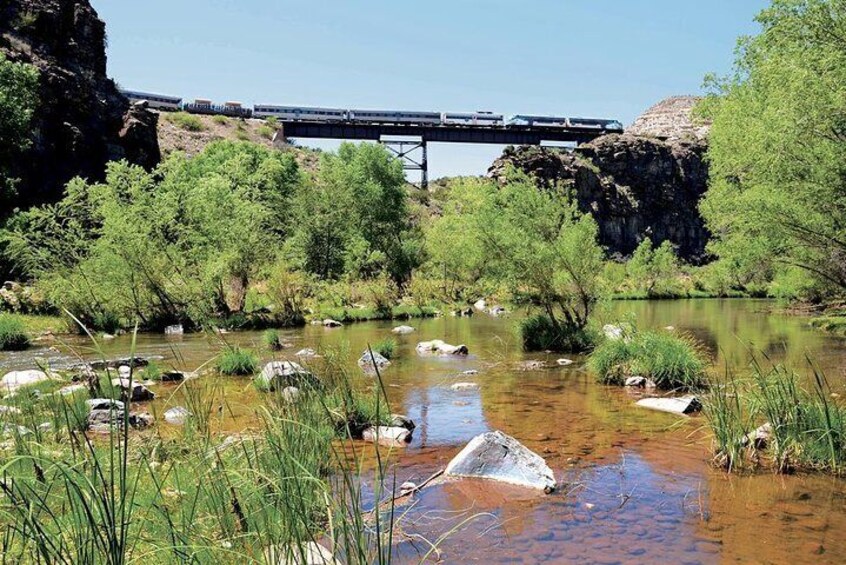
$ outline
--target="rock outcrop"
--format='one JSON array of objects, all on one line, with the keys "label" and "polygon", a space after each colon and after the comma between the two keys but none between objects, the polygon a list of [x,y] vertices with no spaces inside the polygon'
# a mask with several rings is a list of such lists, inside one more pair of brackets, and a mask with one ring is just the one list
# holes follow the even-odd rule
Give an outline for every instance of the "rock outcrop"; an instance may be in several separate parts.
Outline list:
[{"label": "rock outcrop", "polygon": [[10,60],[34,65],[39,71],[39,105],[33,121],[33,145],[15,173],[21,180],[17,205],[26,206],[58,199],[66,182],[77,175],[94,180],[103,179],[106,162],[124,158],[147,167],[156,165],[160,158],[156,132],[157,116],[142,107],[130,109],[129,103],[118,91],[115,83],[106,76],[106,29],[88,0],[8,0],[0,4],[0,51]]},{"label": "rock outcrop", "polygon": [[[542,147],[509,147],[490,168],[489,175],[501,182],[505,182],[510,166],[522,171],[536,180],[544,189],[571,191],[583,212],[591,212],[599,225],[600,242],[613,255],[628,257],[644,238],[648,237],[657,245],[668,240],[674,245],[681,258],[696,263],[705,260],[705,248],[709,235],[698,210],[698,202],[707,189],[708,169],[704,160],[707,144],[704,138],[708,126],[696,124],[690,117],[693,97],[685,97],[689,103],[686,111],[669,112],[672,104],[656,106],[636,121],[637,126],[622,134],[606,135],[572,150]],[[664,114],[654,108],[664,108]],[[645,134],[635,136],[632,131]]]}]

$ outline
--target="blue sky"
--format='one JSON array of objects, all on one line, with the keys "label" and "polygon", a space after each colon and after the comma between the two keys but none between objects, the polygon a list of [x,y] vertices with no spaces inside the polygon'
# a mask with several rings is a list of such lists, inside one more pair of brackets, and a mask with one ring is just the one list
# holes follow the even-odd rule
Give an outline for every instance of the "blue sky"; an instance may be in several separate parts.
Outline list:
[{"label": "blue sky", "polygon": [[[267,103],[448,111],[491,110],[507,114],[528,113],[617,118],[627,125],[647,107],[667,96],[700,92],[705,73],[730,71],[737,36],[757,32],[753,17],[769,3],[764,0],[522,0],[428,0],[421,2],[370,0],[147,0],[141,2],[91,0],[107,25],[109,40],[109,72],[122,86],[180,96]],[[430,176],[483,173],[502,147],[430,144]]]}]

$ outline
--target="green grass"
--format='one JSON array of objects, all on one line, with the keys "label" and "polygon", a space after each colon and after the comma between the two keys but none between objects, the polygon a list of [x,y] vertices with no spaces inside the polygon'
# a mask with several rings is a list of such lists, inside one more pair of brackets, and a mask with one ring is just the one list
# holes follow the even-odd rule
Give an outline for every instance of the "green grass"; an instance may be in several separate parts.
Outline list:
[{"label": "green grass", "polygon": [[278,330],[272,328],[265,331],[262,336],[262,342],[266,348],[272,351],[280,351],[283,347]]},{"label": "green grass", "polygon": [[18,315],[12,314],[0,314],[0,350],[9,351],[13,351],[24,350],[30,346],[30,339],[27,333],[24,321]]},{"label": "green grass", "polygon": [[373,352],[380,354],[387,359],[392,359],[395,355],[397,344],[396,340],[392,338],[388,338],[375,343],[372,347]]},{"label": "green grass", "polygon": [[623,385],[627,376],[642,376],[653,380],[659,388],[667,390],[691,390],[703,386],[706,373],[706,359],[699,344],[689,337],[675,335],[665,332],[633,330],[623,339],[614,340],[606,339],[589,355],[588,366],[604,384]]},{"label": "green grass", "polygon": [[226,116],[220,115],[216,115],[212,116],[212,121],[216,124],[224,126],[228,125],[229,121],[229,120]]},{"label": "green grass", "polygon": [[[812,370],[810,380],[800,378],[795,372],[784,366],[771,364],[765,368],[756,358],[752,364],[751,378],[743,379],[729,377],[711,387],[715,391],[706,397],[705,413],[714,438],[715,461],[724,468],[734,471],[748,470],[764,465],[778,472],[791,472],[797,469],[823,471],[842,476],[846,470],[846,408],[833,396],[825,376],[809,361]],[[757,445],[743,438],[766,422],[771,426],[771,437],[764,445]]]},{"label": "green grass", "polygon": [[272,127],[266,125],[258,126],[257,132],[260,137],[267,139],[272,139],[273,135],[274,135],[275,131]]},{"label": "green grass", "polygon": [[230,346],[219,356],[217,363],[217,368],[219,372],[225,375],[238,376],[247,376],[255,374],[258,368],[258,357],[251,351],[235,346]]},{"label": "green grass", "polygon": [[846,316],[836,315],[831,315],[829,316],[823,316],[812,319],[810,323],[812,327],[836,334],[846,334]]},{"label": "green grass", "polygon": [[522,319],[518,324],[518,328],[524,351],[531,351],[582,352],[590,348],[594,342],[594,337],[588,330],[561,324],[556,325],[548,316],[541,314]]},{"label": "green grass", "polygon": [[205,128],[200,118],[194,115],[184,112],[176,112],[174,113],[165,114],[166,119],[181,129],[192,132],[198,132],[204,130]]},{"label": "green grass", "polygon": [[18,318],[24,323],[27,333],[31,336],[37,336],[48,332],[56,334],[60,334],[69,333],[74,329],[70,327],[68,319],[60,316],[38,315],[29,315],[17,314]]}]

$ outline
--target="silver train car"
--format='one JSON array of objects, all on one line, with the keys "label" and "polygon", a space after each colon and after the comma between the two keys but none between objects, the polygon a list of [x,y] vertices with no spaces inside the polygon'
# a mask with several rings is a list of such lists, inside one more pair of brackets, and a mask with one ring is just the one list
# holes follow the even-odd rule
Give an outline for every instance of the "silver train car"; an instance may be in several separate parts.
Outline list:
[{"label": "silver train car", "polygon": [[347,120],[348,116],[348,111],[344,109],[330,108],[308,107],[281,106],[262,104],[256,104],[253,109],[253,117],[258,118],[263,118],[274,117],[281,120],[306,121],[321,121],[342,122]]},{"label": "silver train car", "polygon": [[182,109],[182,98],[178,97],[152,93],[119,89],[122,94],[133,103],[145,101],[150,108],[173,111],[178,111]]},{"label": "silver train car", "polygon": [[495,127],[504,125],[504,116],[500,114],[495,114],[491,112],[480,112],[470,113],[452,113],[448,112],[442,113],[441,122],[444,125],[475,126],[480,126]]},{"label": "silver train car", "polygon": [[576,128],[591,129],[622,133],[624,129],[622,123],[616,120],[585,118],[568,118],[569,127]]},{"label": "silver train car", "polygon": [[435,112],[402,111],[370,110],[352,109],[348,111],[348,120],[352,122],[371,123],[399,123],[426,124],[437,125],[441,124],[441,113]]},{"label": "silver train car", "polygon": [[547,116],[515,115],[508,120],[507,125],[512,126],[562,128],[598,130],[623,133],[623,124],[616,120],[610,120],[587,118],[576,118]]}]

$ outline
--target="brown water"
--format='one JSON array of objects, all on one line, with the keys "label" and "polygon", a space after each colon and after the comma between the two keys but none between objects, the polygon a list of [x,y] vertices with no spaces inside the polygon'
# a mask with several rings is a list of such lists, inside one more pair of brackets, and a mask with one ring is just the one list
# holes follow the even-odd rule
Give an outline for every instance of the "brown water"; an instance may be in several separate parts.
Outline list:
[{"label": "brown water", "polygon": [[[553,364],[558,356],[526,355],[519,351],[512,329],[515,320],[477,316],[472,319],[445,318],[412,322],[418,332],[398,338],[397,360],[383,374],[393,411],[407,413],[418,425],[412,445],[390,457],[397,482],[421,481],[442,467],[473,435],[496,428],[512,435],[545,458],[561,484],[560,491],[548,496],[479,481],[451,482],[424,490],[405,514],[398,538],[398,562],[417,562],[439,535],[457,528],[439,547],[441,563],[719,563],[841,563],[846,561],[846,481],[822,476],[730,476],[709,466],[709,442],[703,418],[681,419],[635,407],[632,395],[620,389],[600,386],[583,370],[580,356],[570,367],[527,372],[517,370],[520,360],[547,359]],[[804,356],[809,355],[825,370],[834,389],[843,392],[846,340],[813,331],[805,319],[769,313],[772,303],[757,301],[692,300],[653,302],[620,302],[609,305],[608,321],[635,313],[640,327],[672,327],[693,334],[706,345],[719,365],[743,371],[751,348],[804,370]],[[364,323],[333,330],[316,327],[281,332],[294,349],[349,343],[352,363],[367,343],[388,337],[392,323]],[[139,356],[162,355],[162,364],[194,369],[221,348],[217,339],[199,334],[173,338],[139,335]],[[248,427],[258,399],[247,379],[230,379],[226,397],[236,417],[226,424],[231,431]],[[420,358],[413,349],[418,341],[436,339],[469,345],[471,355],[465,359]],[[58,364],[68,361],[65,354],[42,349],[0,357],[0,369],[31,367],[36,355]],[[227,342],[258,346],[258,332],[225,335]],[[115,356],[128,353],[128,337],[106,342],[106,353]],[[160,386],[155,410],[159,412],[179,399],[168,394],[172,387]],[[453,393],[448,386],[456,381],[477,381],[480,390]],[[480,370],[474,377],[458,374],[470,368]]]}]

